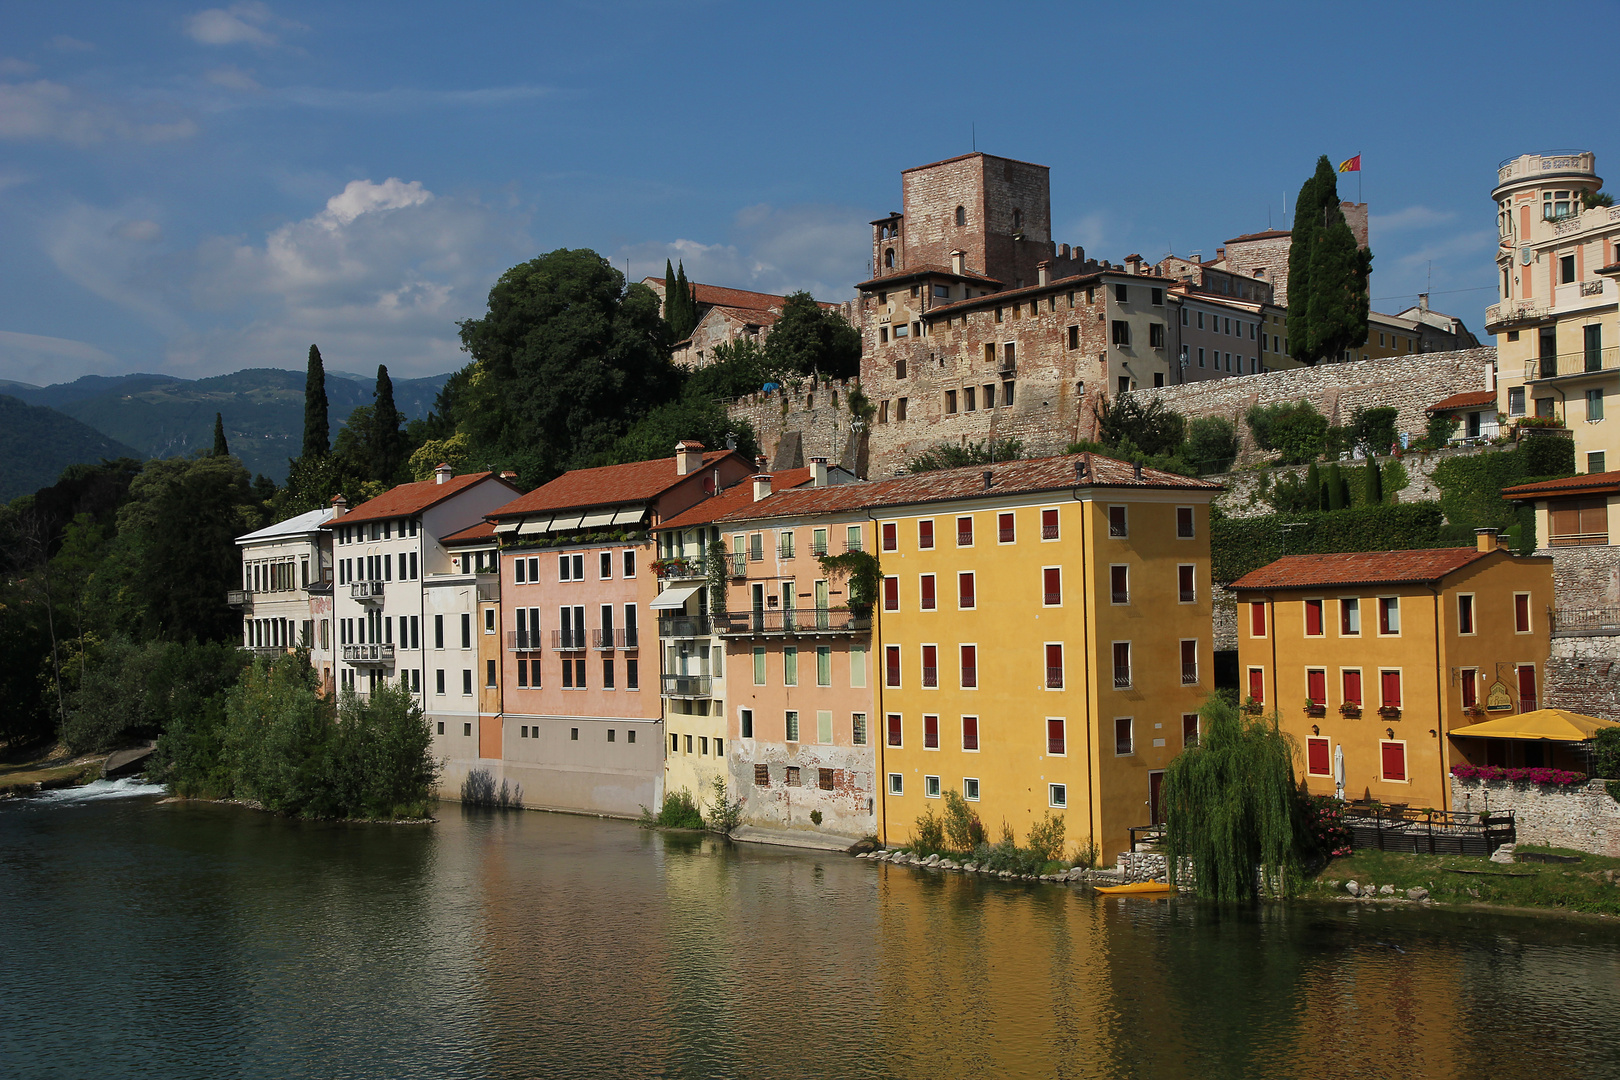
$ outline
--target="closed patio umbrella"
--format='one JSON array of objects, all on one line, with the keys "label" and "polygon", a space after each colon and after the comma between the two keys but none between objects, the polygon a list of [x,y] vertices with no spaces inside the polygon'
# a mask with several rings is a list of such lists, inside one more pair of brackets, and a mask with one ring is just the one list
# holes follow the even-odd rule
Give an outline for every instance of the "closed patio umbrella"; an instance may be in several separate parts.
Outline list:
[{"label": "closed patio umbrella", "polygon": [[1345,787],[1345,776],[1344,757],[1342,743],[1335,748],[1334,769],[1334,774],[1336,786],[1336,798],[1342,801],[1344,797]]}]

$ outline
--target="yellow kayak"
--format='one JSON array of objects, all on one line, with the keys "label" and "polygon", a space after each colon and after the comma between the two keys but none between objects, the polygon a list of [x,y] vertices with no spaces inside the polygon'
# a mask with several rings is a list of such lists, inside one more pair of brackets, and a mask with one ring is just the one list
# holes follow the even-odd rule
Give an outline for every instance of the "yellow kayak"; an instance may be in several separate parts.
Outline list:
[{"label": "yellow kayak", "polygon": [[1097,886],[1095,892],[1106,894],[1164,894],[1176,892],[1175,887],[1163,882],[1147,881],[1115,886]]}]

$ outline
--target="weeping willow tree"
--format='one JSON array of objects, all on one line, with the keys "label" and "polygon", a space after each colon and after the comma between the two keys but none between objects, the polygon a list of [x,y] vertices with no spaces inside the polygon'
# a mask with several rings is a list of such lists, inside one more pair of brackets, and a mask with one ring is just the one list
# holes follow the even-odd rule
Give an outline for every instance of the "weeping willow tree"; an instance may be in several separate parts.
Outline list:
[{"label": "weeping willow tree", "polygon": [[1235,706],[1214,695],[1200,709],[1202,724],[1198,744],[1176,757],[1165,772],[1161,796],[1166,813],[1166,855],[1172,884],[1181,858],[1190,858],[1199,895],[1223,901],[1251,900],[1262,890],[1270,897],[1289,896],[1299,876],[1298,844],[1304,837],[1293,770],[1294,745],[1272,719],[1242,716]]}]

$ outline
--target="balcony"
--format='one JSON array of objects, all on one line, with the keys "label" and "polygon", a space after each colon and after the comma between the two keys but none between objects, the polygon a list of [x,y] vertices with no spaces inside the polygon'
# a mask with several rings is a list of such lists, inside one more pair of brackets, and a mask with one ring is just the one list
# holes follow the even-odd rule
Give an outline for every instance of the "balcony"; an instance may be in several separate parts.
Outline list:
[{"label": "balcony", "polygon": [[706,636],[712,633],[712,620],[707,616],[682,615],[660,615],[658,622],[658,633],[661,638],[686,638]]},{"label": "balcony", "polygon": [[1536,358],[1525,362],[1524,377],[1527,382],[1566,378],[1585,375],[1613,374],[1620,369],[1620,346],[1610,346]]},{"label": "balcony", "polygon": [[517,652],[534,652],[541,651],[542,645],[540,634],[535,632],[506,631],[506,647],[508,651]]},{"label": "balcony", "polygon": [[1198,682],[1198,664],[1182,664],[1181,680],[1183,685],[1196,685]]},{"label": "balcony", "polygon": [[384,596],[384,581],[352,581],[350,588],[351,599],[363,603],[381,606]]},{"label": "balcony", "polygon": [[1551,609],[1550,614],[1550,636],[1554,638],[1620,636],[1620,607],[1611,606],[1586,609]]},{"label": "balcony", "polygon": [[711,696],[712,678],[708,675],[665,674],[661,676],[661,686],[664,696],[687,698],[707,698]]},{"label": "balcony", "polygon": [[1046,689],[1062,689],[1064,684],[1063,667],[1049,666],[1046,669]]},{"label": "balcony", "polygon": [[925,688],[938,688],[938,670],[937,666],[924,666],[922,669],[922,686]]},{"label": "balcony", "polygon": [[252,609],[253,593],[249,590],[228,590],[226,601],[228,606],[248,611]]},{"label": "balcony", "polygon": [[1115,668],[1113,676],[1113,684],[1115,689],[1129,689],[1132,685],[1131,676],[1129,668]]},{"label": "balcony", "polygon": [[678,557],[669,559],[656,561],[650,565],[655,576],[663,580],[696,579],[705,577],[707,572],[705,559],[696,557]]},{"label": "balcony", "polygon": [[625,628],[601,628],[592,630],[592,647],[598,651],[631,650],[639,649],[639,635],[637,629]]},{"label": "balcony", "polygon": [[716,614],[713,618],[720,634],[724,636],[783,636],[867,633],[871,627],[871,617],[855,617],[848,608],[826,609],[811,608],[807,609],[763,610]]},{"label": "balcony", "polygon": [[476,578],[476,590],[478,602],[499,602],[501,598],[500,581],[498,574],[479,574]]},{"label": "balcony", "polygon": [[729,554],[730,566],[730,577],[735,578],[745,578],[747,574],[747,555],[743,551]]},{"label": "balcony", "polygon": [[393,665],[395,658],[395,648],[394,644],[371,643],[367,644],[347,644],[342,646],[342,658],[345,662],[358,665]]},{"label": "balcony", "polygon": [[567,652],[576,652],[585,651],[587,647],[587,638],[582,628],[577,634],[573,630],[552,629],[551,634],[551,647],[554,651]]}]

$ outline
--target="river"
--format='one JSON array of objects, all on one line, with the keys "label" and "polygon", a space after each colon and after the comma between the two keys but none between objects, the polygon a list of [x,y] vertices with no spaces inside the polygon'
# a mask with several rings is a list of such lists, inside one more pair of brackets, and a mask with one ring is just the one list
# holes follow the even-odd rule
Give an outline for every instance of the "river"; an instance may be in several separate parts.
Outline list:
[{"label": "river", "polygon": [[624,822],[530,812],[472,813],[448,804],[435,825],[304,824],[221,804],[161,803],[142,786],[126,783],[0,806],[0,1077],[1144,1077],[1471,1077],[1620,1076],[1620,928],[1604,922],[1447,911],[1302,904],[1234,911],[1188,900],[1106,899],[1070,886],[1027,886],[871,864],[859,859],[648,833]]}]

